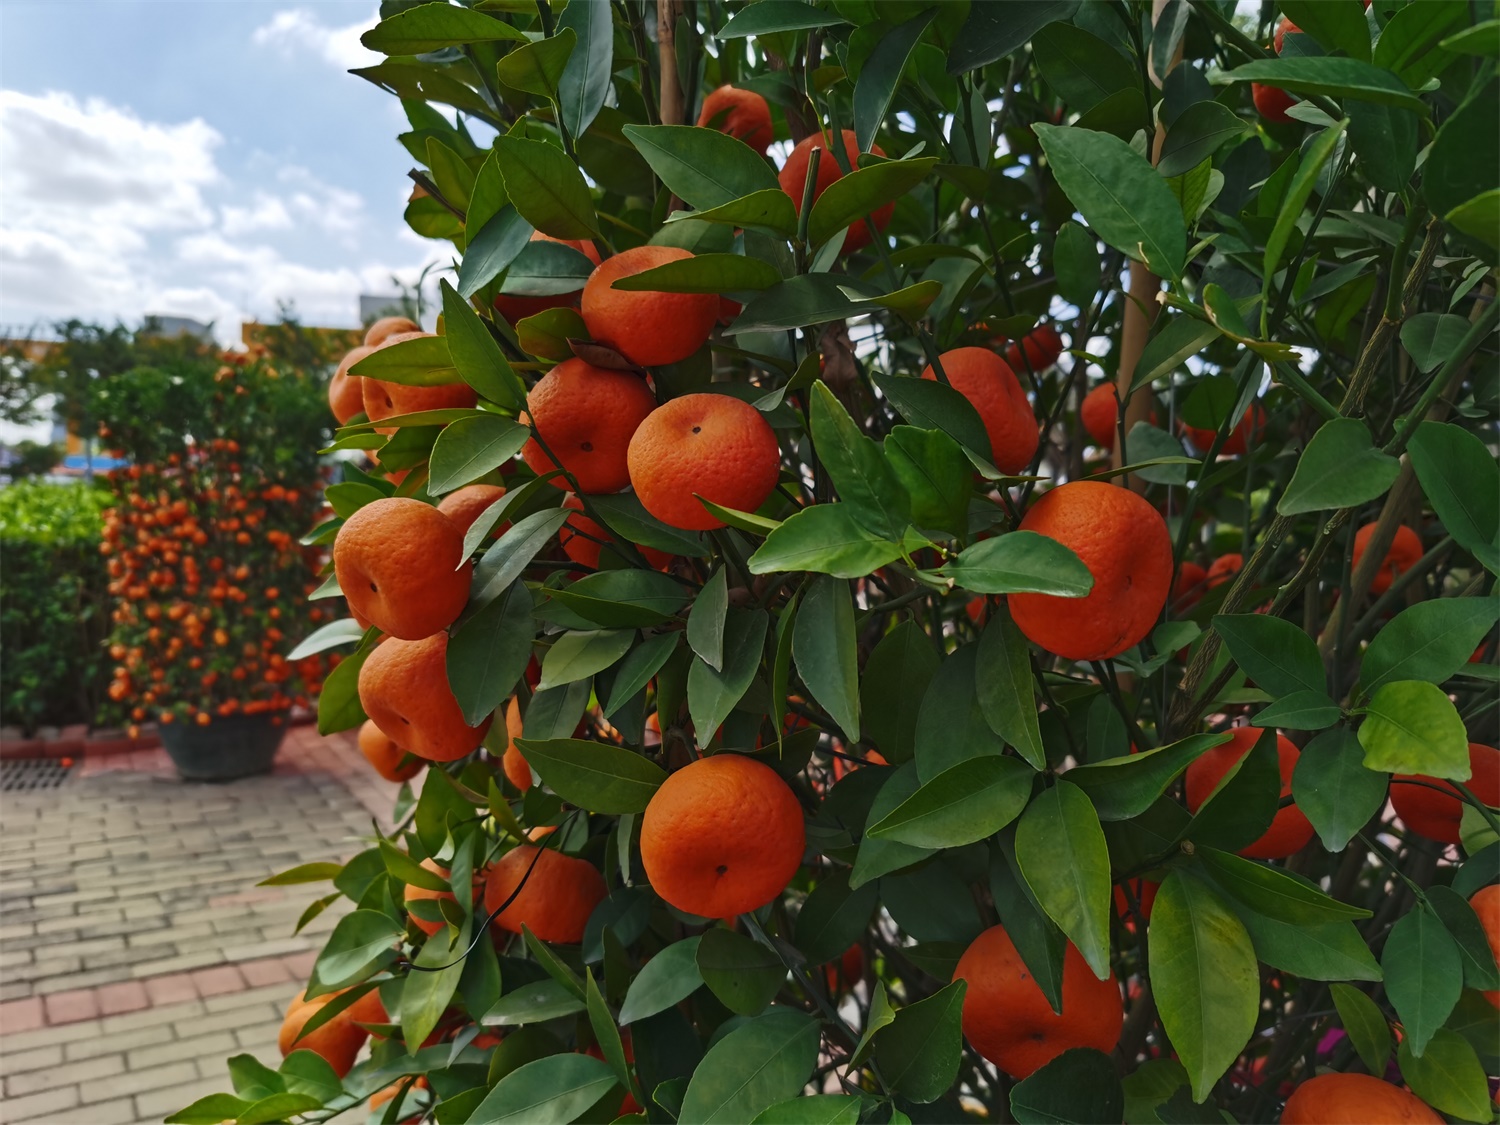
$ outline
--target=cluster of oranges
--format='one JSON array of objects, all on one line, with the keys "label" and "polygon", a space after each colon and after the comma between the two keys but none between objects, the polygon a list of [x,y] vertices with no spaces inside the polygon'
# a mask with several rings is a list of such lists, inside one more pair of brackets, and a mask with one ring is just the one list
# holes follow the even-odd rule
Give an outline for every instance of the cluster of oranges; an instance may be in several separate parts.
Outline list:
[{"label": "cluster of oranges", "polygon": [[304,598],[315,587],[314,558],[296,540],[317,509],[316,491],[307,487],[265,482],[258,467],[241,466],[239,444],[231,439],[215,439],[166,458],[165,465],[127,465],[112,476],[119,503],[105,513],[101,552],[107,557],[108,589],[114,600],[109,653],[116,663],[108,694],[132,723],[187,721],[208,725],[215,717],[285,711],[309,692],[318,691],[328,662],[318,655],[293,664],[282,653],[288,646],[283,626],[301,615]]}]

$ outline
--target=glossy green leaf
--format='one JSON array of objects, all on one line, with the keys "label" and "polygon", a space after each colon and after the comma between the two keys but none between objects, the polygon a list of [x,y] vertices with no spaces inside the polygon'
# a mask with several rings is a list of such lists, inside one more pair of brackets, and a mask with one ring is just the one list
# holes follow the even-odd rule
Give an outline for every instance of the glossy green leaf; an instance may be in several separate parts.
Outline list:
[{"label": "glossy green leaf", "polygon": [[1500,990],[1500,969],[1488,941],[1485,928],[1474,909],[1466,899],[1448,886],[1434,885],[1427,890],[1428,904],[1441,921],[1458,948],[1462,960],[1464,983],[1466,987],[1485,992]]},{"label": "glossy green leaf", "polygon": [[1325,848],[1331,852],[1340,852],[1385,802],[1389,779],[1386,774],[1366,768],[1358,739],[1346,728],[1341,726],[1316,735],[1301,752],[1292,776],[1292,794],[1297,806],[1314,826]]},{"label": "glossy green leaf", "polygon": [[593,812],[612,815],[644,811],[651,797],[666,779],[666,774],[659,766],[633,751],[603,743],[574,739],[539,740],[525,738],[517,740],[517,745],[533,769],[546,785],[566,801]]},{"label": "glossy green leaf", "polygon": [[582,138],[607,100],[613,67],[614,35],[612,12],[608,5],[570,3],[557,19],[557,34],[570,30],[576,35],[576,43],[557,84],[558,99],[563,121],[573,138]]},{"label": "glossy green leaf", "polygon": [[623,132],[667,188],[695,209],[718,208],[757,191],[780,188],[775,175],[765,160],[740,140],[715,130],[682,125],[625,125]]},{"label": "glossy green leaf", "polygon": [[1003,603],[993,607],[992,616],[978,643],[975,676],[979,706],[990,727],[1037,770],[1045,768],[1045,753],[1042,743],[1035,701],[1035,690],[1028,644],[1011,618],[1007,607]]},{"label": "glossy green leaf", "polygon": [[1418,10],[1406,13],[1399,9],[1391,16],[1375,46],[1373,60],[1376,65],[1394,71],[1411,89],[1418,89],[1431,79],[1440,75],[1455,58],[1441,43],[1449,35],[1469,25],[1472,19],[1469,7],[1461,0],[1437,0],[1415,6]]},{"label": "glossy green leaf", "polygon": [[1359,0],[1286,0],[1280,6],[1287,19],[1295,23],[1300,33],[1311,36],[1329,53],[1340,50],[1352,58],[1370,62],[1371,51],[1369,26]]},{"label": "glossy green leaf", "polygon": [[1268,918],[1294,925],[1316,926],[1338,921],[1368,918],[1371,911],[1343,903],[1325,894],[1309,883],[1277,868],[1213,848],[1203,847],[1195,851],[1209,876],[1224,894]]},{"label": "glossy green leaf", "polygon": [[1357,737],[1365,752],[1364,763],[1368,769],[1392,773],[1417,773],[1465,782],[1470,776],[1468,740],[1463,722],[1449,697],[1435,685],[1419,681],[1404,680],[1384,683],[1371,697]]},{"label": "glossy green leaf", "polygon": [[[944,432],[897,424],[884,441],[884,455],[910,502],[910,521],[918,527],[961,533],[966,530],[969,500],[972,493],[972,472],[959,444]],[[823,446],[818,444],[819,454],[823,454]]]},{"label": "glossy green leaf", "polygon": [[1210,78],[1217,83],[1253,82],[1273,86],[1295,94],[1317,94],[1340,98],[1354,98],[1408,109],[1426,116],[1426,107],[1397,76],[1388,71],[1358,59],[1329,56],[1304,56],[1254,60]]},{"label": "glossy green leaf", "polygon": [[711,1125],[741,1125],[776,1104],[798,1094],[816,1065],[819,1041],[819,1022],[801,1012],[775,1007],[764,1014],[745,1021],[713,1044],[693,1072],[684,1094],[679,1119]]},{"label": "glossy green leaf", "polygon": [[1167,319],[1163,327],[1152,336],[1142,353],[1132,380],[1131,388],[1133,392],[1176,370],[1190,357],[1196,355],[1219,335],[1213,324],[1189,315],[1178,315]]},{"label": "glossy green leaf", "polygon": [[1195,1101],[1206,1100],[1215,1082],[1237,1058],[1254,1032],[1259,1005],[1260,985],[1256,954],[1244,925],[1209,886],[1177,869],[1163,882],[1154,904],[1149,932],[1150,981],[1163,1025],[1189,1076]]},{"label": "glossy green leaf", "polygon": [[359,641],[365,633],[365,628],[351,618],[345,618],[327,623],[317,629],[301,642],[287,655],[287,659],[294,662],[327,649]]},{"label": "glossy green leaf", "polygon": [[[861,841],[858,854],[850,876],[850,886],[858,888],[875,879],[920,861],[930,854],[926,849],[870,836],[867,832]],[[920,784],[915,765],[909,762],[888,776],[871,804],[866,825],[877,824],[917,792]]]},{"label": "glossy green leaf", "polygon": [[864,934],[878,901],[877,885],[873,884],[851,889],[848,871],[836,870],[820,878],[797,915],[794,933],[796,947],[812,965],[824,964],[839,957]]},{"label": "glossy green leaf", "polygon": [[487,1026],[513,1026],[539,1023],[586,1011],[586,1002],[549,977],[508,990],[483,1018],[482,1023]]},{"label": "glossy green leaf", "polygon": [[762,610],[734,609],[727,614],[724,647],[726,658],[723,671],[716,671],[698,658],[694,659],[688,674],[687,691],[689,709],[699,747],[705,747],[729,713],[744,696],[761,665],[769,618]]},{"label": "glossy green leaf", "polygon": [[862,526],[848,504],[816,504],[797,512],[769,533],[765,541],[748,560],[751,574],[761,574],[809,570],[839,578],[860,578],[897,558],[902,554],[899,545],[879,537]]},{"label": "glossy green leaf", "polygon": [[[1264,250],[1262,272],[1262,301],[1274,285],[1274,275],[1279,267],[1283,253],[1325,166],[1337,148],[1347,125],[1347,121],[1340,121],[1319,134],[1305,150],[1290,183]],[[1301,58],[1275,60],[1279,63],[1297,63],[1354,62],[1350,60]]]},{"label": "glossy green leaf", "polygon": [[794,1098],[769,1107],[755,1118],[752,1125],[854,1125],[858,1119],[862,1102],[860,1098],[852,1095],[821,1094]]},{"label": "glossy green leaf", "polygon": [[881,393],[911,425],[926,429],[940,430],[953,438],[971,455],[987,463],[992,455],[987,432],[975,408],[955,389],[937,381],[891,375],[872,370],[869,376]]},{"label": "glossy green leaf", "polygon": [[991,854],[989,873],[989,888],[1001,921],[1031,975],[1054,1012],[1061,1013],[1063,973],[1068,940],[1061,930],[1045,912],[1022,874],[1015,855],[1015,827],[1010,827],[1002,831]]},{"label": "glossy green leaf", "polygon": [[1438,1028],[1420,1057],[1408,1037],[1399,1044],[1397,1061],[1402,1076],[1416,1095],[1433,1107],[1462,1121],[1485,1122],[1492,1120],[1493,1112],[1489,1085],[1484,1068],[1470,1043],[1456,1031]]},{"label": "glossy green leaf", "polygon": [[1275,731],[1264,731],[1253,747],[1234,764],[1199,808],[1183,834],[1184,838],[1228,851],[1237,851],[1260,838],[1270,826],[1278,810],[1281,785]]},{"label": "glossy green leaf", "polygon": [[1208,750],[1229,740],[1227,733],[1193,735],[1169,745],[1137,754],[1128,754],[1074,767],[1065,774],[1066,779],[1085,793],[1091,800],[1101,821],[1127,820],[1145,812],[1192,762]]},{"label": "glossy green leaf", "polygon": [[1131,258],[1141,259],[1162,277],[1175,278],[1181,276],[1186,260],[1186,229],[1180,205],[1166,184],[1146,160],[1116,136],[1081,128],[1038,124],[1033,127],[1061,187],[1092,228],[1107,243]]},{"label": "glossy green leaf", "polygon": [[1275,728],[1295,730],[1322,730],[1338,722],[1343,714],[1342,709],[1325,693],[1305,690],[1285,695],[1260,711],[1252,719],[1250,725],[1262,728]]},{"label": "glossy green leaf", "polygon": [[758,293],[747,302],[739,316],[724,330],[727,335],[734,336],[749,332],[776,331],[810,326],[848,318],[881,309],[871,298],[876,295],[870,287],[840,275],[817,273],[790,277]]},{"label": "glossy green leaf", "polygon": [[631,985],[620,1010],[619,1022],[623,1025],[651,1016],[676,1004],[696,991],[704,982],[696,963],[701,938],[695,936],[674,943],[664,948],[647,961]]},{"label": "glossy green leaf", "polygon": [[1112,911],[1109,851],[1099,819],[1086,793],[1064,779],[1034,797],[1019,820],[1016,832],[1016,856],[1020,870],[1038,903],[1080,951],[1097,977],[1104,980],[1109,972],[1109,921]]},{"label": "glossy green leaf", "polygon": [[858,650],[852,594],[845,580],[825,576],[814,580],[804,593],[793,629],[793,655],[798,673],[815,700],[827,711],[849,742],[856,742],[860,735],[860,702],[858,664]]},{"label": "glossy green leaf", "polygon": [[569,510],[557,508],[536,512],[517,521],[488,549],[475,566],[472,603],[485,604],[497,597],[521,575],[526,567],[549,543],[570,514]]},{"label": "glossy green leaf", "polygon": [[402,928],[392,917],[376,910],[356,909],[338,920],[314,965],[312,978],[326,990],[354,983],[363,979],[377,968],[394,960]]},{"label": "glossy green leaf", "polygon": [[1479,438],[1455,424],[1424,421],[1417,428],[1408,445],[1409,456],[1421,487],[1447,531],[1459,545],[1472,552],[1487,547],[1492,551],[1500,535],[1500,467]]},{"label": "glossy green leaf", "polygon": [[528,140],[514,136],[501,136],[494,141],[510,203],[523,218],[539,231],[560,239],[587,239],[598,235],[597,219],[588,186],[577,166],[560,149],[541,141]]},{"label": "glossy green leaf", "polygon": [[708,253],[664,264],[618,280],[611,288],[623,291],[718,294],[744,290],[765,290],[780,283],[783,277],[770,262],[738,254],[726,253],[718,254]]},{"label": "glossy green leaf", "polygon": [[764,1010],[776,996],[786,979],[787,969],[775,951],[753,939],[725,928],[712,928],[703,933],[697,949],[697,966],[705,984],[723,1004],[738,1015],[753,1016]]},{"label": "glossy green leaf", "polygon": [[864,434],[839,401],[822,381],[814,381],[810,394],[810,431],[821,462],[843,501],[852,506],[856,516],[873,531],[890,540],[900,540],[911,518],[910,498],[878,444]]},{"label": "glossy green leaf", "polygon": [[1027,805],[1035,772],[1017,759],[988,755],[958,762],[924,784],[904,802],[866,830],[869,837],[929,849],[956,847],[986,838],[1015,819]]},{"label": "glossy green leaf", "polygon": [[349,374],[409,386],[434,386],[457,382],[458,375],[450,355],[446,337],[424,335],[386,345],[369,354],[349,368]]},{"label": "glossy green leaf", "polygon": [[1003,4],[983,4],[971,6],[969,13],[948,54],[948,73],[960,74],[999,60],[1025,45],[1041,29],[1054,22],[1069,19],[1078,8],[1078,0],[1010,0]]},{"label": "glossy green leaf", "polygon": [[841,24],[849,22],[833,11],[796,0],[762,0],[738,11],[716,35],[721,40],[754,36],[758,37],[783,32],[804,30]]},{"label": "glossy green leaf", "polygon": [[1390,1054],[1392,1039],[1389,1025],[1375,1002],[1365,993],[1349,984],[1334,983],[1329,987],[1341,1022],[1363,1063],[1371,1074],[1384,1074]]},{"label": "glossy green leaf", "polygon": [[1403,1026],[1403,1041],[1414,1057],[1420,1058],[1433,1035],[1447,1019],[1457,1002],[1462,988],[1463,968],[1459,948],[1439,918],[1425,903],[1420,902],[1392,926],[1381,957],[1386,992]]},{"label": "glossy green leaf", "polygon": [[524,40],[522,34],[512,26],[483,13],[464,8],[455,8],[444,1],[422,4],[396,12],[362,35],[359,42],[368,49],[390,55],[418,55],[446,47],[486,42]]},{"label": "glossy green leaf", "polygon": [[1500,618],[1500,600],[1492,597],[1438,598],[1405,608],[1378,633],[1365,653],[1360,676],[1361,688],[1368,693],[1397,680],[1421,680],[1439,685],[1466,667],[1470,656]]},{"label": "glossy green leaf", "polygon": [[1362,420],[1351,418],[1337,418],[1326,423],[1316,431],[1299,459],[1291,481],[1277,506],[1278,513],[1285,516],[1342,507],[1354,507],[1382,496],[1394,482],[1399,470],[1399,461],[1375,447],[1369,429]]},{"label": "glossy green leaf", "polygon": [[1073,1048],[1060,1054],[1010,1090],[1010,1114],[1019,1125],[1058,1125],[1062,1123],[1120,1121],[1125,1111],[1125,1097],[1120,1078],[1109,1056],[1093,1048]]},{"label": "glossy green leaf", "polygon": [[[853,170],[835,181],[816,198],[809,218],[808,241],[810,246],[820,246],[841,231],[916,188],[928,175],[937,162],[935,156],[907,160],[883,161]],[[834,159],[825,151],[822,160]]]},{"label": "glossy green leaf", "polygon": [[496,1125],[511,1123],[530,1125],[564,1125],[577,1119],[615,1085],[617,1080],[613,1069],[605,1062],[582,1053],[570,1052],[536,1059],[521,1066],[500,1079],[473,1112],[469,1120]]},{"label": "glossy green leaf", "polygon": [[525,387],[501,352],[493,335],[473,309],[445,278],[440,280],[446,336],[452,362],[461,378],[483,398],[515,412],[525,406]]},{"label": "glossy green leaf", "polygon": [[919,1001],[898,1010],[891,1025],[882,1030],[875,1040],[874,1059],[890,1089],[917,1103],[933,1102],[942,1096],[955,1081],[961,1058],[962,1036],[961,1019],[966,982],[960,980]]},{"label": "glossy green leaf", "polygon": [[428,487],[432,495],[441,495],[471,482],[502,465],[517,454],[530,436],[530,428],[501,415],[484,415],[453,422],[443,429],[432,449]]},{"label": "glossy green leaf", "polygon": [[1325,673],[1316,645],[1307,634],[1286,620],[1266,614],[1215,615],[1212,625],[1222,638],[1236,662],[1261,688],[1277,697],[1299,691],[1326,693]]},{"label": "glossy green leaf", "polygon": [[635,639],[635,631],[627,629],[571,631],[559,635],[547,651],[542,663],[542,677],[536,689],[545,690],[561,686],[590,677],[613,665],[628,652]]},{"label": "glossy green leaf", "polygon": [[569,244],[540,239],[530,240],[507,270],[500,286],[500,292],[507,295],[548,296],[576,293],[584,287],[595,266],[590,258]]},{"label": "glossy green leaf", "polygon": [[1211,157],[1225,144],[1248,133],[1252,126],[1219,102],[1208,100],[1191,104],[1168,128],[1158,166],[1158,173],[1169,178],[1186,174]]},{"label": "glossy green leaf", "polygon": [[853,124],[860,152],[869,152],[877,132],[887,114],[911,52],[936,13],[930,9],[900,23],[885,34],[866,60],[855,86],[853,98]]},{"label": "glossy green leaf", "polygon": [[454,631],[446,649],[446,662],[449,684],[468,724],[477,726],[510,695],[530,659],[534,634],[532,595],[523,582],[515,580],[504,593],[489,602]]},{"label": "glossy green leaf", "polygon": [[[497,211],[469,241],[457,278],[456,291],[461,297],[471,298],[511,265],[528,244],[535,227],[515,206],[508,203]],[[527,209],[540,213],[529,201]]]},{"label": "glossy green leaf", "polygon": [[452,1000],[464,968],[464,956],[469,944],[470,923],[466,922],[456,929],[446,925],[429,937],[413,961],[413,965],[428,971],[413,971],[406,976],[401,988],[398,1016],[408,1053],[414,1053],[430,1035]]},{"label": "glossy green leaf", "polygon": [[1138,86],[1140,77],[1135,65],[1115,47],[1084,28],[1068,21],[1055,21],[1038,30],[1033,38],[1032,50],[1040,75],[1069,108],[1079,113],[1085,113],[1124,89]]},{"label": "glossy green leaf", "polygon": [[977,542],[949,561],[939,572],[965,589],[984,594],[1037,593],[1069,598],[1086,596],[1093,589],[1094,579],[1088,569],[1073,551],[1053,538],[1028,531],[1014,531]]},{"label": "glossy green leaf", "polygon": [[559,28],[554,35],[529,42],[505,55],[497,64],[497,75],[504,85],[551,100],[556,100],[559,82],[577,41],[577,34],[572,28]]},{"label": "glossy green leaf", "polygon": [[978,644],[965,644],[947,656],[934,674],[922,699],[915,742],[915,760],[921,782],[929,782],[958,762],[982,756],[998,756],[1004,753],[1005,741],[994,732],[984,715],[978,695]]}]

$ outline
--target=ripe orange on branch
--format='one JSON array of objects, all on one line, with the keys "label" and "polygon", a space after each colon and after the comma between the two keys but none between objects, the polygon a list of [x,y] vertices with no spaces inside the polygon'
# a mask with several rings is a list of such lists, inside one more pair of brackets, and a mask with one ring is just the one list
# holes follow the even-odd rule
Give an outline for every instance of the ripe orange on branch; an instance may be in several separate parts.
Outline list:
[{"label": "ripe orange on branch", "polygon": [[373,348],[361,345],[349,351],[340,362],[329,383],[328,396],[331,411],[339,425],[344,425],[350,418],[363,411],[363,385],[360,377],[348,375],[349,368],[373,352]]},{"label": "ripe orange on branch", "polygon": [[651,413],[631,438],[628,453],[629,480],[646,511],[666,524],[685,530],[709,530],[725,525],[698,502],[695,493],[720,506],[751,512],[760,506],[776,487],[780,470],[780,449],[774,430],[756,408],[739,399],[721,394],[697,393],[673,399]]},{"label": "ripe orange on branch", "polygon": [[762,155],[766,153],[774,137],[769,107],[766,99],[754,91],[741,89],[725,84],[711,92],[704,98],[697,125],[714,129],[737,138]]},{"label": "ripe orange on branch", "polygon": [[1281,1125],[1442,1125],[1444,1118],[1412,1094],[1379,1078],[1364,1074],[1329,1073],[1315,1076],[1301,1083],[1287,1100],[1280,1119]]},{"label": "ripe orange on branch", "polygon": [[431,505],[410,498],[386,497],[366,504],[347,519],[335,538],[333,553],[336,577],[353,613],[394,637],[414,641],[446,629],[459,615],[468,599],[472,565],[462,559],[463,535],[448,517]]},{"label": "ripe orange on branch", "polygon": [[[1263,732],[1259,728],[1241,727],[1233,730],[1231,740],[1204,753],[1189,766],[1186,772],[1185,794],[1189,811],[1196,813],[1228,771],[1255,746]],[[1308,843],[1313,834],[1313,827],[1301,810],[1292,804],[1279,809],[1266,832],[1258,839],[1240,850],[1242,856],[1259,859],[1283,858],[1298,851]],[[1290,797],[1292,776],[1301,752],[1290,740],[1278,733],[1275,738],[1281,787],[1279,797]]]},{"label": "ripe orange on branch", "polygon": [[[1399,575],[1409,570],[1420,561],[1424,553],[1421,539],[1412,528],[1403,524],[1398,526],[1390,547],[1370,583],[1370,593],[1378,595],[1387,591]],[[1351,562],[1354,569],[1359,566],[1377,527],[1377,522],[1371,522],[1359,528],[1354,537]]]},{"label": "ripe orange on branch", "polygon": [[[455,382],[424,386],[397,383],[364,376],[362,390],[365,413],[373,423],[401,415],[423,411],[454,408],[468,409],[477,405],[477,394],[467,383]],[[408,332],[387,336],[378,347],[390,346],[408,340],[433,335],[428,333]],[[379,432],[392,432],[387,427]]]},{"label": "ripe orange on branch", "polygon": [[652,797],[641,819],[640,854],[650,885],[667,902],[685,912],[709,918],[727,918],[761,908],[782,893],[800,866],[806,840],[801,806],[787,783],[770,767],[744,755],[726,752],[698,760],[672,774]]},{"label": "ripe orange on branch", "polygon": [[[437,505],[437,509],[453,521],[460,534],[466,536],[469,529],[478,517],[494,503],[505,496],[506,490],[501,486],[486,484],[470,484],[447,494]],[[501,535],[510,526],[507,521],[495,525],[490,533],[491,537]]]},{"label": "ripe orange on branch", "polygon": [[[552,295],[514,295],[500,294],[495,297],[494,307],[510,324],[555,308],[576,307],[579,300],[578,291]],[[592,241],[559,239],[539,231],[534,231],[529,241],[546,241],[568,246],[589,258],[595,266],[600,265],[601,257]]]},{"label": "ripe orange on branch", "polygon": [[[1394,774],[1390,789],[1391,805],[1407,828],[1430,840],[1446,844],[1459,844],[1462,814],[1466,803],[1451,782],[1425,775]],[[1470,778],[1463,783],[1479,800],[1492,807],[1500,807],[1500,749],[1477,743],[1469,743]]]},{"label": "ripe orange on branch", "polygon": [[296,1050],[309,1050],[321,1056],[342,1078],[349,1073],[361,1048],[369,1034],[353,1022],[348,1008],[304,1036],[301,1029],[335,994],[319,996],[309,1001],[304,999],[305,990],[295,996],[288,1007],[278,1038],[278,1046],[284,1057]]},{"label": "ripe orange on branch", "polygon": [[[1220,456],[1230,456],[1243,455],[1266,432],[1267,414],[1259,402],[1254,402],[1235,425],[1220,450]],[[1206,454],[1213,444],[1217,431],[1213,429],[1195,427],[1184,424],[1182,428],[1192,445],[1201,453]]]},{"label": "ripe orange on branch", "polygon": [[524,845],[512,849],[487,871],[483,905],[488,913],[497,909],[515,893],[515,899],[497,916],[493,924],[503,930],[520,933],[524,924],[542,941],[570,944],[581,943],[589,916],[608,891],[602,876],[594,866],[584,859],[567,856],[548,848]]},{"label": "ripe orange on branch", "polygon": [[1014,622],[1026,637],[1050,652],[1074,660],[1100,660],[1115,657],[1148,636],[1163,609],[1173,576],[1172,545],[1163,517],[1144,498],[1126,488],[1095,481],[1074,481],[1050,490],[1033,505],[1020,524],[1020,529],[1047,536],[1072,549],[1092,574],[1095,586],[1084,598],[1069,598],[1032,593],[1007,596]]},{"label": "ripe orange on branch", "polygon": [[[583,502],[577,495],[569,495],[561,506],[575,511],[559,531],[559,542],[564,552],[572,561],[592,569],[598,569],[602,552],[608,549],[613,557],[620,557],[612,544],[610,532],[583,513]],[[637,546],[643,557],[652,568],[660,570],[669,565],[673,557],[668,553],[644,546]]]},{"label": "ripe orange on branch", "polygon": [[[812,195],[814,203],[834,183],[845,174],[831,151],[832,137],[825,131],[806,137],[794,147],[777,176],[781,188],[791,199],[800,216],[813,148],[821,148]],[[849,226],[842,249],[843,253],[852,253],[870,244],[871,237],[867,223],[861,218]],[[842,133],[842,144],[851,172],[856,169],[860,150],[854,130],[844,129]],[[883,231],[891,221],[895,205],[893,201],[882,206],[868,216],[877,231]],[[886,153],[877,145],[872,145],[871,151],[874,156],[884,157]]]},{"label": "ripe orange on branch", "polygon": [[633,363],[646,367],[672,364],[691,356],[707,341],[719,316],[719,298],[716,294],[615,290],[614,282],[674,262],[694,258],[691,252],[676,247],[644,245],[613,255],[594,270],[583,290],[581,313],[593,340],[613,348]]},{"label": "ripe orange on branch", "polygon": [[387,735],[371,720],[366,720],[359,730],[358,744],[362,753],[381,777],[388,781],[397,782],[408,780],[424,768],[424,762],[415,759],[402,764],[407,757],[406,751]]},{"label": "ripe orange on branch", "polygon": [[[620,492],[631,483],[626,452],[634,433],[656,406],[656,398],[639,375],[595,366],[575,357],[558,364],[531,389],[526,403],[530,422],[551,452],[551,457],[534,437],[522,449],[523,460],[540,476],[558,467],[553,457],[575,478],[581,491],[591,494]],[[562,489],[571,488],[567,480],[559,475],[551,483]]]},{"label": "ripe orange on branch", "polygon": [[421,331],[420,326],[405,316],[389,316],[378,319],[367,329],[364,339],[364,346],[374,349],[387,342],[392,336],[417,333]]},{"label": "ripe orange on branch", "polygon": [[477,749],[493,717],[487,716],[476,728],[468,725],[449,686],[446,667],[447,633],[440,632],[416,642],[390,638],[375,647],[359,671],[358,695],[364,710],[382,731],[418,757],[439,762],[453,761]]},{"label": "ripe orange on branch", "polygon": [[[990,441],[993,463],[1005,473],[1020,473],[1028,467],[1039,445],[1039,427],[1031,404],[1013,369],[992,350],[980,347],[963,347],[942,353],[939,359],[949,383],[973,405],[983,422]],[[921,378],[936,381],[936,371],[930,364],[922,372]]]}]

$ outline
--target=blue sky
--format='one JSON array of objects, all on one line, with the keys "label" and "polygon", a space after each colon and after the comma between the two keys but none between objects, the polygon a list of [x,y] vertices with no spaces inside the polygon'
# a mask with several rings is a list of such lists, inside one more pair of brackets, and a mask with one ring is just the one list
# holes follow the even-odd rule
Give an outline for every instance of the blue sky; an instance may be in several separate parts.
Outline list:
[{"label": "blue sky", "polygon": [[357,323],[357,294],[392,292],[391,274],[413,280],[423,264],[440,259],[442,247],[412,235],[401,220],[411,162],[394,138],[406,126],[397,100],[345,71],[377,60],[358,45],[358,33],[376,22],[374,1],[220,3],[197,0],[0,0],[0,334],[28,331],[60,318],[132,322],[149,313],[186,315],[214,321],[221,341],[238,340],[241,319],[274,317],[278,300],[291,300],[305,323],[349,326]]}]

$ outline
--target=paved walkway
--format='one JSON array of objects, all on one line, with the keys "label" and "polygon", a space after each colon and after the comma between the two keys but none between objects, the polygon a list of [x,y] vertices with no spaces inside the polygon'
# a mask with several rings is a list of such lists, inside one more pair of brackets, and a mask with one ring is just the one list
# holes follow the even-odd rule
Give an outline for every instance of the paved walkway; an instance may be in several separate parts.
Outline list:
[{"label": "paved walkway", "polygon": [[204,1094],[229,1089],[224,1057],[247,1050],[273,1065],[280,1059],[275,1042],[286,1003],[306,980],[313,958],[342,909],[336,904],[297,935],[292,932],[306,904],[322,892],[318,886],[255,887],[262,878],[300,863],[346,859],[366,845],[374,816],[385,826],[398,788],[374,775],[348,735],[320,738],[310,726],[289,731],[272,775],[221,785],[181,782],[161,749],[82,761],[59,789],[0,794],[0,1121],[98,1125],[159,1120]]}]

